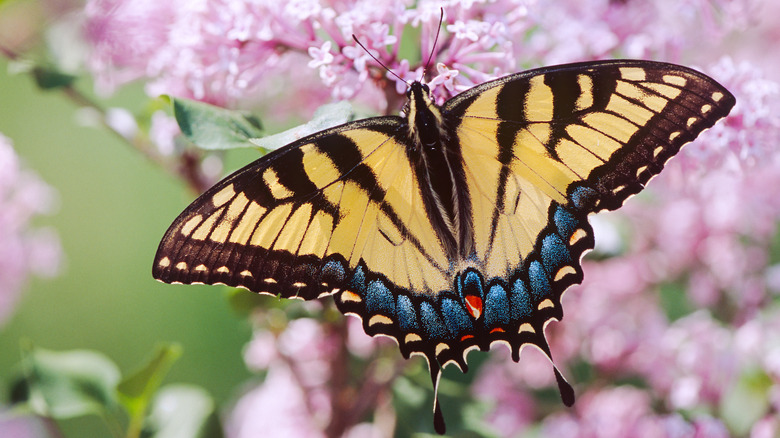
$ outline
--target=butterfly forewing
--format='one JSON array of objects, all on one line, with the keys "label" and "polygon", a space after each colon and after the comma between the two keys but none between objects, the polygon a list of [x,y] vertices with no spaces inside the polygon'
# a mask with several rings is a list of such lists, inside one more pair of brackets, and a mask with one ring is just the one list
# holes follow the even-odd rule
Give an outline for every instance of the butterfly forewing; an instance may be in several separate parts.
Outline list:
[{"label": "butterfly forewing", "polygon": [[437,291],[447,287],[443,273],[448,262],[421,205],[420,190],[405,153],[407,147],[397,135],[401,118],[380,118],[351,124],[307,138],[263,158],[236,172],[202,195],[176,219],[162,240],[154,265],[154,277],[166,282],[224,284],[246,288],[256,292],[308,299],[346,287],[351,272],[361,263],[369,270],[382,273],[390,282],[408,290]]}]

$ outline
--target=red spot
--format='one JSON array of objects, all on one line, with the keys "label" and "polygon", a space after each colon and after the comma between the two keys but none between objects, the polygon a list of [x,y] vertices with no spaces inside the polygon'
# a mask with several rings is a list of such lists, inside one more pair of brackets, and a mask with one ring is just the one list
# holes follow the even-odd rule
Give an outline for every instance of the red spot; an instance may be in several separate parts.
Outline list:
[{"label": "red spot", "polygon": [[502,328],[498,327],[494,328],[490,331],[490,334],[495,333],[502,333],[506,331]]},{"label": "red spot", "polygon": [[471,334],[462,336],[461,341],[463,341],[474,338],[474,335],[469,335]]},{"label": "red spot", "polygon": [[466,295],[465,300],[466,306],[469,313],[474,319],[478,319],[481,315],[483,309],[482,306],[482,302],[481,298],[473,295]]}]

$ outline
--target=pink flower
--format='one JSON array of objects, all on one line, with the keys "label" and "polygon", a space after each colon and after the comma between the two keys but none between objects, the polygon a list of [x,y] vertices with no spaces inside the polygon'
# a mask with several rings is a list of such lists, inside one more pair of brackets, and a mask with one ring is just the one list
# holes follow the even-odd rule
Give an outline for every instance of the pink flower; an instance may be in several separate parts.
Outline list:
[{"label": "pink flower", "polygon": [[691,423],[676,415],[655,414],[650,406],[651,399],[640,389],[624,386],[587,392],[574,407],[573,413],[561,413],[550,416],[544,421],[542,429],[544,436],[563,436],[575,438],[616,438],[629,437],[644,438],[679,437],[683,436],[707,438],[729,437],[728,429],[719,421],[708,417],[695,418]]},{"label": "pink flower", "polygon": [[51,277],[57,274],[62,256],[59,241],[54,231],[46,228],[32,228],[31,223],[37,215],[50,213],[56,201],[56,193],[34,173],[24,168],[14,150],[11,141],[0,133],[0,327],[9,318],[24,287],[31,276]]},{"label": "pink flower", "polygon": [[316,437],[324,436],[321,430],[323,418],[311,412],[307,406],[306,395],[301,388],[290,370],[280,364],[270,369],[262,385],[255,388],[244,394],[235,405],[226,421],[225,434],[227,438],[251,438],[261,436]]}]

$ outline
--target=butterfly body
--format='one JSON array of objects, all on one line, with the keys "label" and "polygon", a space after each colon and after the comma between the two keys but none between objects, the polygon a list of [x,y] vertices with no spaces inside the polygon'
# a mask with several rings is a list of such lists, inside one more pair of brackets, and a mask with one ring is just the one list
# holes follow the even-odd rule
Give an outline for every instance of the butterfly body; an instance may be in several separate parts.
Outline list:
[{"label": "butterfly body", "polygon": [[[582,282],[581,256],[595,244],[587,215],[602,210],[619,208],[628,197],[638,192],[683,145],[730,112],[735,98],[709,77],[684,67],[645,61],[601,61],[535,69],[479,85],[437,107],[424,83],[411,83],[405,117],[386,116],[353,122],[309,136],[269,154],[226,178],[201,196],[174,221],[160,244],[153,269],[154,278],[167,282],[225,284],[289,298],[312,299],[331,294],[341,312],[359,316],[368,335],[386,335],[396,339],[404,358],[416,353],[426,357],[436,387],[442,366],[452,362],[466,371],[466,352],[475,348],[486,350],[495,342],[508,344],[516,362],[523,346],[532,344],[551,356],[543,331],[549,321],[562,319],[561,295],[570,285]],[[573,403],[573,390],[554,369],[565,404]],[[443,421],[436,405],[437,430],[443,430]]]}]

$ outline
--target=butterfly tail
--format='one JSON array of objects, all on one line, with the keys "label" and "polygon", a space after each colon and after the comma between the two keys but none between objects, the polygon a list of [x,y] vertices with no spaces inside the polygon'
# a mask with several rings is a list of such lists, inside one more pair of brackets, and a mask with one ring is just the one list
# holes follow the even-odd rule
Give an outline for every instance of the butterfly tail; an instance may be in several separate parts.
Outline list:
[{"label": "butterfly tail", "polygon": [[440,404],[438,398],[438,392],[442,371],[439,366],[429,366],[434,390],[434,405],[433,409],[434,419],[434,429],[438,434],[443,435],[446,431],[446,426]]},{"label": "butterfly tail", "polygon": [[553,367],[554,372],[557,384],[562,401],[567,407],[571,407],[575,402],[575,393],[573,388],[569,382],[564,377],[555,364],[552,357],[549,345],[544,337],[542,337],[541,341],[536,344],[545,354],[547,356]]}]

